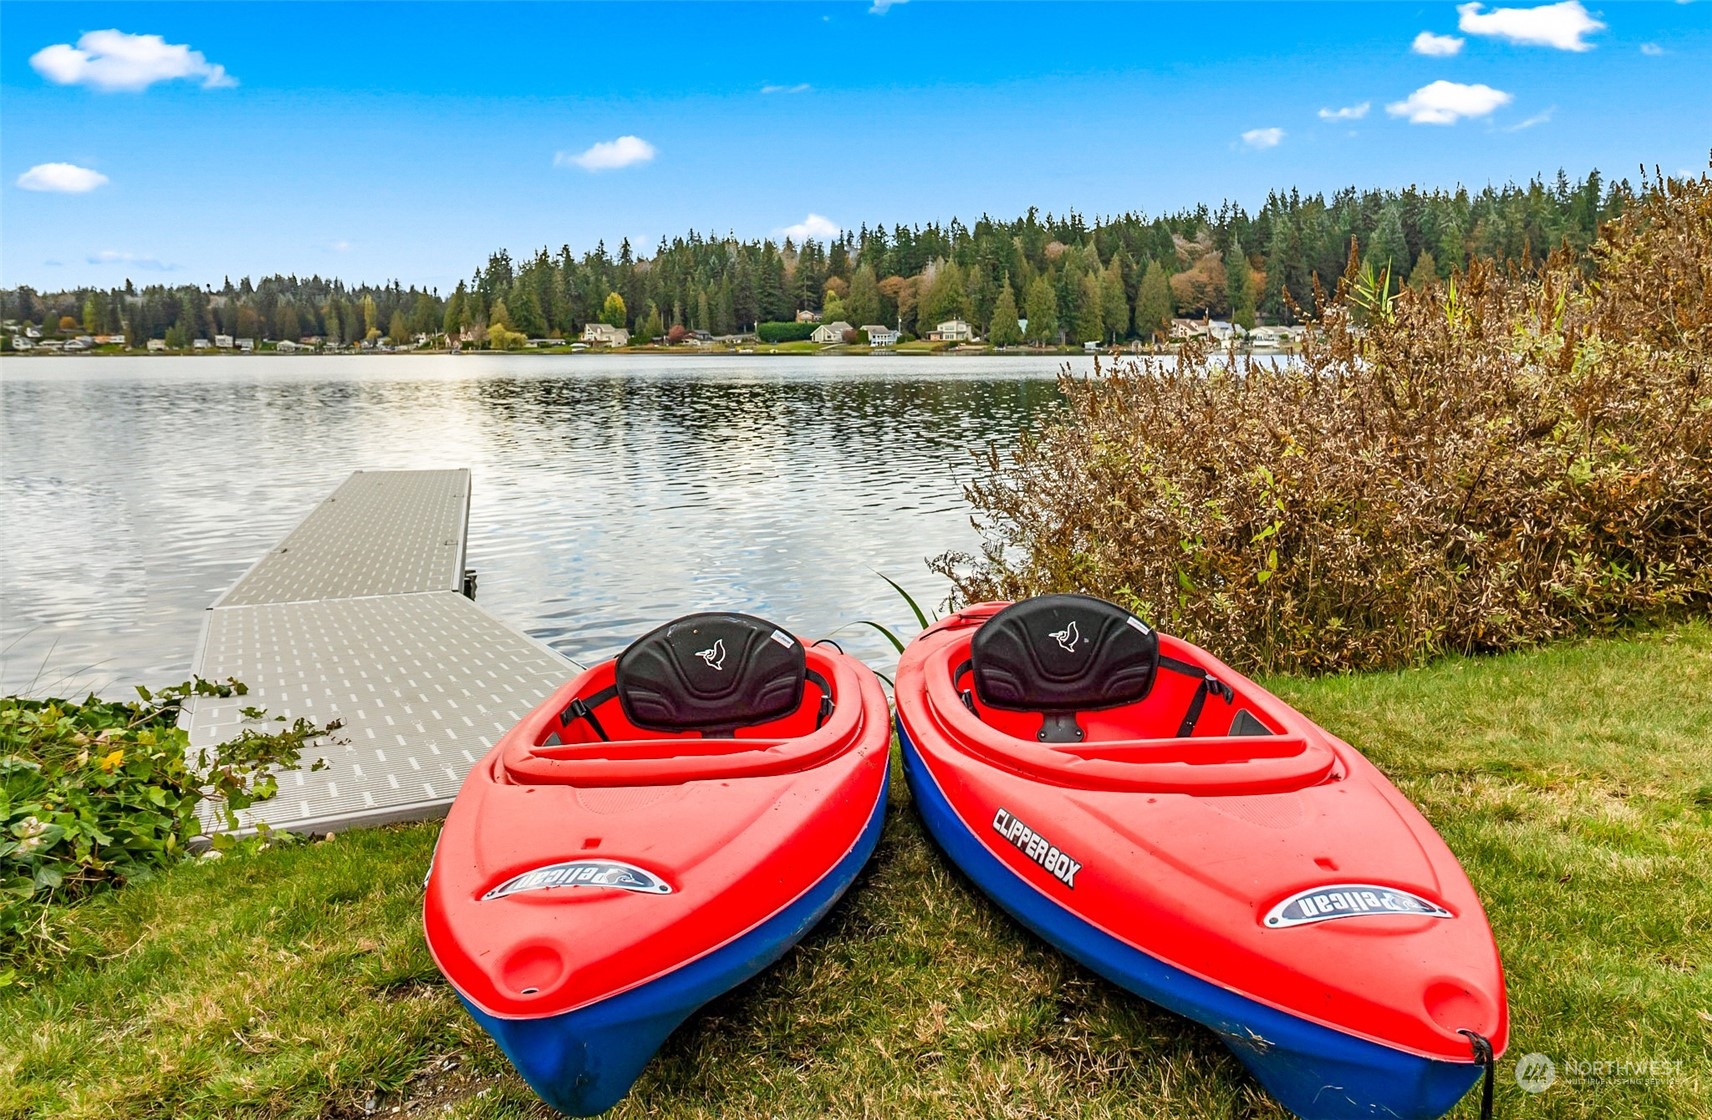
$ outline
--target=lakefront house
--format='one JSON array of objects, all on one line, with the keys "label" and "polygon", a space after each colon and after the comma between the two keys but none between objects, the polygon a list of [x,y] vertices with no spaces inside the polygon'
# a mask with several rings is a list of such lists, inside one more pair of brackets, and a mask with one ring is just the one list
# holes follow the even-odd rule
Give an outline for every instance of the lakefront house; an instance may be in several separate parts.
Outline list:
[{"label": "lakefront house", "polygon": [[926,332],[926,338],[930,341],[966,342],[974,340],[974,331],[969,323],[961,319],[939,322],[936,329]]},{"label": "lakefront house", "polygon": [[616,347],[628,346],[630,336],[628,330],[603,323],[590,323],[585,326],[583,340],[588,343]]},{"label": "lakefront house", "polygon": [[851,324],[842,320],[819,326],[810,336],[813,342],[821,344],[835,344],[844,342],[845,333],[854,329]]}]

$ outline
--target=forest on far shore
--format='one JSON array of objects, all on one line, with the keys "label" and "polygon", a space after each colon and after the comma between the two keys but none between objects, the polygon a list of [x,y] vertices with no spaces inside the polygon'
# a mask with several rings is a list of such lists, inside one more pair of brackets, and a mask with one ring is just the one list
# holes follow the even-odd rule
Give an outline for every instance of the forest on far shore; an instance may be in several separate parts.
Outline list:
[{"label": "forest on far shore", "polygon": [[1274,191],[1254,215],[1232,202],[1149,217],[1137,211],[1090,222],[1075,212],[939,224],[860,227],[824,242],[721,237],[692,233],[661,242],[645,257],[624,239],[614,253],[603,243],[577,257],[568,246],[518,259],[501,249],[450,293],[392,283],[350,286],[338,279],[279,275],[214,286],[152,285],[40,293],[26,286],[0,291],[0,318],[57,333],[123,336],[132,347],[157,338],[177,347],[220,334],[274,340],[322,339],[339,345],[444,334],[480,344],[496,326],[521,337],[576,337],[589,322],[609,322],[644,340],[695,330],[728,336],[811,311],[858,326],[882,323],[914,336],[944,320],[961,317],[994,343],[1145,339],[1164,331],[1173,316],[1228,318],[1244,325],[1296,322],[1334,292],[1354,246],[1363,263],[1399,286],[1444,277],[1476,258],[1532,269],[1560,245],[1580,255],[1592,244],[1601,224],[1619,215],[1636,197],[1627,180],[1606,184],[1596,170],[1577,183],[1560,171],[1554,179],[1478,190],[1345,189],[1330,196]]}]

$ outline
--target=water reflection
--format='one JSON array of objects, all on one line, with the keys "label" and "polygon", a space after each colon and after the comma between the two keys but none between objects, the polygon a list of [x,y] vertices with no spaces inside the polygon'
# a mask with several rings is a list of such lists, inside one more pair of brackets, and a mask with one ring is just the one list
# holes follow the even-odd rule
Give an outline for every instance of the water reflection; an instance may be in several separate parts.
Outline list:
[{"label": "water reflection", "polygon": [[881,638],[852,621],[871,617],[902,625],[910,616],[875,570],[936,598],[944,591],[925,571],[923,557],[975,543],[959,488],[972,469],[970,449],[1011,441],[1031,416],[1057,406],[1052,359],[443,357],[382,356],[369,358],[19,359],[0,365],[0,516],[7,562],[0,576],[0,689],[69,692],[179,679],[190,665],[205,607],[352,470],[470,466],[474,477],[469,562],[480,571],[482,606],[578,661],[602,658],[670,615],[717,606],[766,615],[812,638],[835,632],[846,647],[884,668],[894,657]]}]

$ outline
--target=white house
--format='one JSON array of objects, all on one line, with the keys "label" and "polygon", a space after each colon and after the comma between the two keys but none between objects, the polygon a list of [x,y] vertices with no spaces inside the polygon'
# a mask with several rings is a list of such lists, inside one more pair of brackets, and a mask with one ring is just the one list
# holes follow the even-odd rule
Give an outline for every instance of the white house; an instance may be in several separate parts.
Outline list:
[{"label": "white house", "polygon": [[866,335],[870,346],[874,348],[891,346],[896,345],[900,338],[900,333],[895,329],[881,325],[867,325],[860,328]]},{"label": "white house", "polygon": [[209,340],[204,338],[197,338],[192,341],[192,346],[194,350],[203,350],[211,348],[211,344]]},{"label": "white house", "polygon": [[842,320],[827,324],[823,324],[811,334],[811,340],[816,343],[823,344],[843,343],[845,333],[854,329],[851,324]]},{"label": "white house", "polygon": [[942,341],[961,342],[972,341],[974,337],[974,332],[969,323],[960,319],[955,319],[939,323],[936,329],[928,332],[926,336],[930,341]]},{"label": "white house", "polygon": [[301,349],[307,349],[302,344],[286,340],[281,340],[276,345],[277,352],[286,353],[295,352]]},{"label": "white house", "polygon": [[22,336],[14,335],[12,338],[12,346],[15,350],[22,351],[27,351],[33,349],[36,345],[29,338]]},{"label": "white house", "polygon": [[214,344],[217,348],[229,350],[234,349],[234,341],[233,336],[222,334],[217,334],[214,339]]},{"label": "white house", "polygon": [[619,347],[628,345],[630,334],[625,328],[612,326],[604,323],[590,323],[585,326],[583,341],[591,343]]},{"label": "white house", "polygon": [[241,352],[248,353],[253,352],[255,348],[255,340],[252,338],[236,338],[235,343],[236,349]]},{"label": "white house", "polygon": [[146,346],[147,351],[152,352],[163,352],[167,350],[167,345],[164,339],[148,339]]}]

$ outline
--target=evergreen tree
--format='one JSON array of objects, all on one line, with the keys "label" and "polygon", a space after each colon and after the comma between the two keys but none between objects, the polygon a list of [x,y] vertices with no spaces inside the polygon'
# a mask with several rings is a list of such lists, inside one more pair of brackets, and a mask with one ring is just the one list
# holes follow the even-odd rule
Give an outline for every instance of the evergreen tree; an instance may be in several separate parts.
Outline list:
[{"label": "evergreen tree", "polygon": [[648,305],[648,313],[641,326],[640,332],[643,341],[651,341],[662,336],[667,332],[657,305],[650,301]]},{"label": "evergreen tree", "polygon": [[1417,259],[1408,279],[1408,284],[1411,288],[1422,289],[1429,287],[1438,280],[1436,261],[1431,249],[1424,249]]},{"label": "evergreen tree", "polygon": [[408,331],[404,316],[401,310],[395,308],[390,316],[388,333],[393,345],[397,346],[405,343],[409,340]]},{"label": "evergreen tree", "polygon": [[515,328],[527,337],[541,338],[547,334],[547,323],[535,286],[520,278],[508,296],[506,302]]},{"label": "evergreen tree", "polygon": [[1233,238],[1226,256],[1227,300],[1231,308],[1231,321],[1248,330],[1254,328],[1257,317],[1255,287],[1247,255],[1243,250],[1240,240]]},{"label": "evergreen tree", "polygon": [[918,301],[917,314],[920,333],[937,328],[938,324],[955,318],[967,320],[972,316],[969,297],[965,289],[965,272],[953,261],[943,261],[933,272],[932,277]]},{"label": "evergreen tree", "polygon": [[1156,260],[1150,261],[1139,288],[1135,307],[1134,324],[1138,336],[1155,340],[1169,334],[1173,305],[1169,281],[1162,266]]},{"label": "evergreen tree", "polygon": [[858,327],[879,324],[881,311],[878,282],[874,268],[869,263],[863,263],[851,277],[849,297],[845,302],[846,314],[849,320]]},{"label": "evergreen tree", "polygon": [[1026,338],[1030,341],[1039,344],[1055,341],[1058,333],[1058,302],[1052,286],[1044,275],[1037,275],[1028,287],[1025,302],[1028,322]]},{"label": "evergreen tree", "polygon": [[1094,272],[1087,272],[1082,276],[1079,305],[1074,323],[1075,342],[1098,342],[1102,340],[1104,332],[1101,285],[1099,275]]},{"label": "evergreen tree", "polygon": [[1103,274],[1100,283],[1100,300],[1105,337],[1110,341],[1117,341],[1128,334],[1131,320],[1130,309],[1124,286],[1122,268],[1119,257],[1114,257]]},{"label": "evergreen tree", "polygon": [[1022,342],[1018,311],[1014,294],[1007,274],[1000,289],[987,333],[988,341],[996,346],[1011,346]]}]

